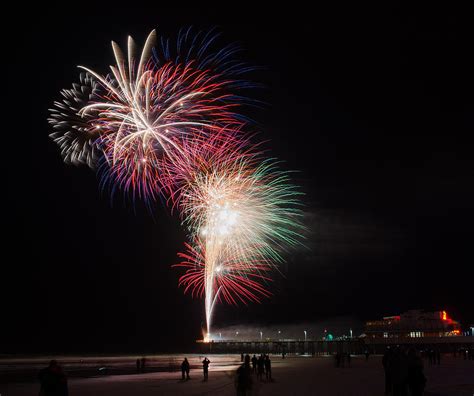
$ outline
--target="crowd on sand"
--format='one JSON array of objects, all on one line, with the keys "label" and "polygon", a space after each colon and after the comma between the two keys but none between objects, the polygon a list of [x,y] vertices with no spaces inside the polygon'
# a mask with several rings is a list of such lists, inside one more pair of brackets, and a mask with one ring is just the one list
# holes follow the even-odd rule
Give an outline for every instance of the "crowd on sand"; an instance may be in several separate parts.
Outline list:
[{"label": "crowd on sand", "polygon": [[[235,385],[238,395],[246,395],[252,388],[254,377],[259,381],[272,382],[271,365],[271,361],[270,356],[266,354],[262,354],[258,357],[254,354],[252,358],[249,354],[244,355],[242,352],[241,357],[241,364],[236,371],[235,380]],[[186,381],[190,379],[190,364],[187,358],[184,359],[181,365],[182,381]],[[210,361],[206,356],[202,362],[203,372],[203,380],[207,381],[209,377],[208,371],[209,369]]]},{"label": "crowd on sand", "polygon": [[[424,374],[424,361],[427,361],[430,366],[441,365],[442,358],[442,354],[440,350],[435,348],[427,348],[418,352],[414,347],[408,348],[397,346],[395,347],[387,347],[382,359],[382,363],[385,375],[385,394],[396,396],[419,396],[423,395],[427,380]],[[461,356],[466,360],[474,360],[474,348],[462,348],[454,350],[453,357]]]},{"label": "crowd on sand", "polygon": [[[416,396],[423,395],[426,384],[426,378],[424,374],[424,360],[430,365],[441,365],[442,355],[438,349],[430,348],[418,352],[415,348],[396,347],[387,347],[382,359],[385,378],[385,394],[393,396]],[[269,354],[251,355],[242,353],[240,357],[241,363],[235,373],[235,387],[238,395],[243,396],[250,393],[255,382],[273,382],[272,373],[272,364]],[[68,396],[68,390],[67,377],[57,360],[52,360],[47,367],[39,371],[40,396]],[[339,352],[334,355],[336,368],[351,367],[351,354]],[[474,348],[461,348],[453,353],[453,357],[467,360],[474,360]],[[187,381],[191,379],[191,365],[185,357],[181,364],[181,381]],[[209,381],[209,368],[211,361],[205,356],[201,363],[202,367],[203,381]],[[144,373],[147,361],[145,357],[136,360],[137,373]],[[365,351],[365,357],[368,362],[370,355],[369,351]],[[281,355],[284,360],[286,354]]]}]

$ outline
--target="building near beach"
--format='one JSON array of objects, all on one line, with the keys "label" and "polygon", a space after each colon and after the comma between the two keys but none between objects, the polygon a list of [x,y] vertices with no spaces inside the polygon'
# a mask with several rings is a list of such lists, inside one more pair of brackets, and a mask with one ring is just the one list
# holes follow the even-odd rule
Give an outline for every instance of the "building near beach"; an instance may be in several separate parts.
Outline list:
[{"label": "building near beach", "polygon": [[399,315],[383,317],[381,320],[375,320],[366,322],[365,329],[365,335],[369,338],[401,338],[452,337],[462,335],[460,323],[450,318],[446,311],[425,312],[421,310],[410,310]]}]

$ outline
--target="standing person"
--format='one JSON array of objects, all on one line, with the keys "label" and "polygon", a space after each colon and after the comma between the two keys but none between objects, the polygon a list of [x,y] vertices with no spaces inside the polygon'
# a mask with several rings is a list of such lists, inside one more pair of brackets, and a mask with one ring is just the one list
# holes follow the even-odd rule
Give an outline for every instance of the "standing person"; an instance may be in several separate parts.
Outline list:
[{"label": "standing person", "polygon": [[271,371],[271,361],[268,355],[267,354],[264,363],[265,367],[266,379],[271,381],[272,380]]},{"label": "standing person", "polygon": [[367,362],[369,359],[370,354],[368,350],[365,350],[365,356]]},{"label": "standing person", "polygon": [[244,362],[244,355],[245,354],[241,353],[241,362]]},{"label": "standing person", "polygon": [[39,374],[40,388],[40,396],[68,396],[68,391],[67,378],[63,371],[61,367],[56,360],[51,360],[48,367],[41,370]]},{"label": "standing person", "polygon": [[259,359],[258,357],[257,368],[257,378],[261,380],[262,380],[264,371],[264,360],[263,355],[260,355]]},{"label": "standing person", "polygon": [[244,359],[245,365],[245,366],[249,371],[250,369],[250,355],[248,354],[246,354]]},{"label": "standing person", "polygon": [[190,370],[190,365],[187,359],[188,358],[185,358],[182,363],[181,366],[182,376],[182,380],[185,380],[185,377],[188,381],[190,378],[189,374]]},{"label": "standing person", "polygon": [[426,378],[423,372],[423,363],[420,357],[416,355],[416,350],[413,348],[411,348],[408,353],[407,362],[408,368],[408,372],[407,381],[411,396],[422,396],[423,394],[426,382]]},{"label": "standing person", "polygon": [[393,396],[407,396],[407,382],[408,372],[407,357],[404,351],[399,347],[397,347],[392,356],[392,362],[390,366],[391,374],[392,378],[393,392]]},{"label": "standing person", "polygon": [[237,395],[240,396],[246,396],[251,389],[252,387],[252,380],[250,376],[250,370],[245,366],[247,365],[243,364],[237,369],[235,383],[237,391]]},{"label": "standing person", "polygon": [[210,361],[206,356],[205,359],[202,361],[203,367],[204,381],[207,381],[208,379],[208,370],[210,362]]},{"label": "standing person", "polygon": [[335,357],[335,364],[336,368],[339,368],[340,367],[340,363],[341,357],[339,352],[336,352]]},{"label": "standing person", "polygon": [[251,360],[252,364],[252,369],[253,373],[257,373],[257,362],[258,360],[255,354],[254,354]]},{"label": "standing person", "polygon": [[382,359],[382,364],[384,369],[385,379],[385,394],[388,395],[392,392],[392,380],[391,373],[392,353],[392,352],[389,346],[386,350],[384,355]]}]

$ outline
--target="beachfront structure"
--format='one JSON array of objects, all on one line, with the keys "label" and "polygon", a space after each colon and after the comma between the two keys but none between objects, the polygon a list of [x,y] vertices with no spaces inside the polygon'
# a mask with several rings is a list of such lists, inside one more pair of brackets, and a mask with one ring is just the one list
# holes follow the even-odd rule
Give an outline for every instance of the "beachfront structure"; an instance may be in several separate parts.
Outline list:
[{"label": "beachfront structure", "polygon": [[462,336],[460,323],[449,317],[446,311],[425,312],[420,310],[411,310],[399,315],[383,317],[381,320],[367,321],[365,328],[365,334],[367,338],[378,339],[383,338],[388,339],[399,338],[397,339],[416,338],[425,338]]}]

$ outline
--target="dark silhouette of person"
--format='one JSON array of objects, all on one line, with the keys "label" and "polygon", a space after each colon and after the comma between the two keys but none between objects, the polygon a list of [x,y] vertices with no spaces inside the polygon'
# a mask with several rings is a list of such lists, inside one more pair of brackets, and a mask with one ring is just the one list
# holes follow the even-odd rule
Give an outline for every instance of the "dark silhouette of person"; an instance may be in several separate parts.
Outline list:
[{"label": "dark silhouette of person", "polygon": [[44,368],[39,372],[40,390],[40,396],[68,396],[68,391],[67,378],[63,371],[61,367],[56,360],[51,360],[48,367]]},{"label": "dark silhouette of person", "polygon": [[283,351],[282,354],[282,359],[285,359],[286,352]]},{"label": "dark silhouette of person", "polygon": [[405,354],[403,350],[399,347],[397,347],[394,352],[390,366],[393,388],[393,396],[407,396],[407,384],[408,370],[407,359]]},{"label": "dark silhouette of person", "polygon": [[203,368],[204,380],[207,381],[208,379],[208,372],[210,361],[206,356],[202,362],[203,366]]},{"label": "dark silhouette of person", "polygon": [[257,373],[257,362],[258,360],[255,354],[254,354],[251,360],[252,364],[252,369],[253,373]]},{"label": "dark silhouette of person", "polygon": [[335,364],[336,368],[339,368],[340,367],[341,359],[341,354],[338,352],[336,352],[335,357]]},{"label": "dark silhouette of person", "polygon": [[140,359],[137,358],[136,361],[136,366],[137,372],[140,372],[141,366]]},{"label": "dark silhouette of person", "polygon": [[426,382],[426,378],[423,372],[423,363],[421,359],[417,354],[415,349],[411,348],[408,353],[407,360],[407,381],[408,387],[411,396],[419,396],[423,395],[424,390]]},{"label": "dark silhouette of person", "polygon": [[271,371],[271,361],[269,357],[269,355],[266,355],[264,362],[265,369],[266,379],[271,381],[272,380]]},{"label": "dark silhouette of person", "polygon": [[244,361],[246,368],[250,370],[250,363],[251,359],[249,354],[246,354],[244,360]]},{"label": "dark silhouette of person", "polygon": [[252,380],[250,374],[250,369],[243,363],[237,370],[235,383],[238,396],[245,396],[251,391],[252,387]]},{"label": "dark silhouette of person", "polygon": [[189,374],[190,372],[190,365],[186,357],[184,359],[181,365],[182,376],[182,380],[185,380],[185,377],[188,381],[190,378]]},{"label": "dark silhouette of person", "polygon": [[262,380],[264,372],[264,359],[263,355],[260,355],[257,362],[257,378],[261,380]]},{"label": "dark silhouette of person", "polygon": [[244,355],[245,354],[241,353],[241,362],[244,362]]},{"label": "dark silhouette of person", "polygon": [[365,356],[367,362],[369,360],[370,352],[367,350],[365,350]]},{"label": "dark silhouette of person", "polygon": [[384,369],[385,379],[385,394],[387,395],[391,393],[392,389],[391,365],[392,361],[392,355],[393,353],[389,346],[386,350],[382,359],[382,364]]},{"label": "dark silhouette of person", "polygon": [[141,362],[141,371],[144,372],[145,372],[146,358],[144,357],[142,357]]}]

